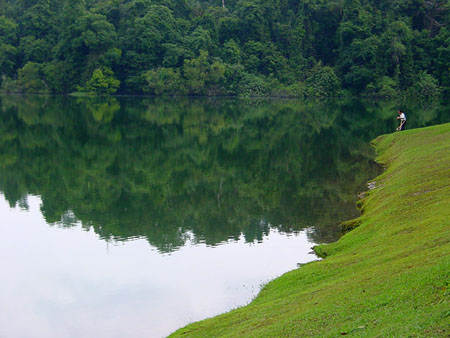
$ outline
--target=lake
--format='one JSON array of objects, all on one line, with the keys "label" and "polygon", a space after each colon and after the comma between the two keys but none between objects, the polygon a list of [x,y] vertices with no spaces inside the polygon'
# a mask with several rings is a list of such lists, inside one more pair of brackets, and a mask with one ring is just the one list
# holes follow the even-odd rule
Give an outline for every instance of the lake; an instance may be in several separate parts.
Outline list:
[{"label": "lake", "polygon": [[0,305],[0,337],[162,337],[187,324],[245,305],[255,297],[264,283],[300,265],[317,259],[311,249],[314,245],[335,241],[341,236],[338,223],[359,216],[355,206],[357,195],[381,170],[375,163],[369,140],[396,129],[396,110],[403,107],[408,117],[407,129],[450,121],[450,106],[444,103],[372,102],[356,99],[304,102],[293,100],[181,99],[159,99],[140,97],[80,98],[60,96],[1,96],[0,101]]}]

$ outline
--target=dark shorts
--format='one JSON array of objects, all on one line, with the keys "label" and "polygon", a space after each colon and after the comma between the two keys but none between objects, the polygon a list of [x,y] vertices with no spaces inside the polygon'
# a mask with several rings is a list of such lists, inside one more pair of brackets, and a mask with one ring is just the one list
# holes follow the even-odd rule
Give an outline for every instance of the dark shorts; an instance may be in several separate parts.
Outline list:
[{"label": "dark shorts", "polygon": [[401,126],[400,130],[405,130],[405,126],[407,121],[403,121],[401,124]]}]

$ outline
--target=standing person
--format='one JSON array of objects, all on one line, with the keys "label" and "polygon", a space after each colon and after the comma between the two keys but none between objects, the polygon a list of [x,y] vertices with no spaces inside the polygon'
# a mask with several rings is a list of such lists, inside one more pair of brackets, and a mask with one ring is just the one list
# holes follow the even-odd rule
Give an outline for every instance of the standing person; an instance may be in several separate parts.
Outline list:
[{"label": "standing person", "polygon": [[406,119],[407,121],[406,116],[404,112],[400,110],[398,110],[398,114],[397,119],[400,120],[400,124],[396,130],[399,131],[403,130],[405,129]]}]

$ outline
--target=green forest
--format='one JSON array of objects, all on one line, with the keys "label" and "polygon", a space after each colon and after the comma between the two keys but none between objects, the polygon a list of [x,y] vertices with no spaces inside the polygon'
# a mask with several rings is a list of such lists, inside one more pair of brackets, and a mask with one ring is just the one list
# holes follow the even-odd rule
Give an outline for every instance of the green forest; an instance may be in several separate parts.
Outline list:
[{"label": "green forest", "polygon": [[0,74],[2,91],[25,93],[69,93],[174,95],[241,96],[293,96],[302,98],[358,95],[374,97],[391,97],[402,94],[425,98],[450,94],[450,2],[446,0],[184,0],[0,0]]}]

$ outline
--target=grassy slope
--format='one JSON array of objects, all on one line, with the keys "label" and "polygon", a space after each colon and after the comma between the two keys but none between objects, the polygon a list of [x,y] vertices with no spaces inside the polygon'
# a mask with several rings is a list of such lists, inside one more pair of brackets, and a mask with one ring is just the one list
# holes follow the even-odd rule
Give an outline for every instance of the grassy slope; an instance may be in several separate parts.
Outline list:
[{"label": "grassy slope", "polygon": [[204,321],[192,324],[175,332],[173,337],[335,337],[347,334],[352,337],[448,337],[450,333],[450,293],[448,288],[450,269],[450,124],[386,135],[379,138],[373,142],[379,154],[378,161],[387,167],[386,171],[376,179],[377,185],[362,201],[363,214],[360,218],[361,226],[347,234],[336,243],[320,247],[318,251],[328,256],[324,261],[311,263],[288,273],[267,285],[250,305]]}]

